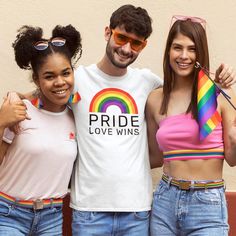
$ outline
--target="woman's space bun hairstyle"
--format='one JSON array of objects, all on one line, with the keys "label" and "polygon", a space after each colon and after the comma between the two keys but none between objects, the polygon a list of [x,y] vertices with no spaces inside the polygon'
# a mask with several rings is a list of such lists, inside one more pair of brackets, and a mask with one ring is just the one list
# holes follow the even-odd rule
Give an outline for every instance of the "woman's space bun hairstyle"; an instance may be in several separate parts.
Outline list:
[{"label": "woman's space bun hairstyle", "polygon": [[52,38],[59,37],[66,39],[66,45],[69,50],[71,54],[71,58],[73,58],[76,63],[78,59],[79,60],[82,54],[81,36],[79,31],[77,31],[72,25],[62,26],[58,25],[53,29],[52,34]]},{"label": "woman's space bun hairstyle", "polygon": [[12,45],[14,49],[15,55],[15,59],[18,66],[23,69],[31,69],[30,63],[31,63],[32,58],[36,56],[36,52],[34,47],[33,46],[35,42],[43,40],[42,36],[43,34],[43,30],[39,27],[35,27],[24,25],[17,31],[18,33],[16,37],[16,39]]},{"label": "woman's space bun hairstyle", "polygon": [[[17,32],[16,40],[14,41],[12,45],[14,49],[15,57],[16,62],[19,67],[23,69],[32,69],[33,73],[37,74],[38,70],[48,55],[55,53],[59,53],[64,55],[65,57],[69,59],[71,64],[74,66],[81,56],[82,52],[81,37],[80,32],[75,29],[72,25],[62,26],[58,25],[54,28],[52,32],[52,36],[49,40],[44,38],[43,37],[43,32],[42,28],[38,27],[34,27],[26,25],[23,25]],[[51,43],[51,40],[57,37],[62,38],[66,40],[65,45],[61,46],[56,46]],[[34,45],[39,41],[44,41],[48,42],[48,47],[43,50],[37,50]]]}]

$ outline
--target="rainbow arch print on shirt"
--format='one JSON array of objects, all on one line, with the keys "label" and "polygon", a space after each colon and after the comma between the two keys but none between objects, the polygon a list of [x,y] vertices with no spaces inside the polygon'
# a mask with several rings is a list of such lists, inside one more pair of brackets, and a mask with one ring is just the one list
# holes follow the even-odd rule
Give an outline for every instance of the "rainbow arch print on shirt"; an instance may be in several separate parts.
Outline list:
[{"label": "rainbow arch print on shirt", "polygon": [[91,101],[89,111],[92,112],[99,112],[106,113],[107,109],[111,106],[116,106],[120,108],[121,112],[121,113],[132,114],[138,114],[138,111],[136,103],[132,96],[128,93],[123,90],[115,88],[108,88],[102,90],[95,95]]}]

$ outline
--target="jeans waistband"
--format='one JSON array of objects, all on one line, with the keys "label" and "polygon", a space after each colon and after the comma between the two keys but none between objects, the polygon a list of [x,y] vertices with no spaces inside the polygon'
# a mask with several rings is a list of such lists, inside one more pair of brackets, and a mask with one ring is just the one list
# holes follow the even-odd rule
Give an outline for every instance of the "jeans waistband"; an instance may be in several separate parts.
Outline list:
[{"label": "jeans waistband", "polygon": [[193,181],[181,180],[173,179],[173,178],[168,176],[165,174],[162,175],[162,180],[167,183],[169,183],[169,184],[179,188],[181,190],[189,190],[193,189],[195,190],[219,188],[224,187],[224,180],[210,181]]},{"label": "jeans waistband", "polygon": [[46,208],[58,206],[62,206],[63,204],[63,199],[61,198],[40,199],[32,200],[19,200],[2,192],[0,192],[0,200],[1,200],[8,203],[13,203],[18,206],[23,207],[30,208],[36,210],[40,210]]}]

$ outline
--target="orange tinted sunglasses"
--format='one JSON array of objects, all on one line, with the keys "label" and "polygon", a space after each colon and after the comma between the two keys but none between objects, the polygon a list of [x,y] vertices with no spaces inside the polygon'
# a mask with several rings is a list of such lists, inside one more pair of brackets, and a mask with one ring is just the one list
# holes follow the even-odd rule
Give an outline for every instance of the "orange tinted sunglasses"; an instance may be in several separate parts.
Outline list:
[{"label": "orange tinted sunglasses", "polygon": [[121,46],[126,45],[124,44],[130,43],[131,48],[135,51],[140,51],[146,46],[147,42],[147,40],[141,40],[135,39],[131,37],[117,31],[113,30],[112,31],[112,32],[115,43]]}]

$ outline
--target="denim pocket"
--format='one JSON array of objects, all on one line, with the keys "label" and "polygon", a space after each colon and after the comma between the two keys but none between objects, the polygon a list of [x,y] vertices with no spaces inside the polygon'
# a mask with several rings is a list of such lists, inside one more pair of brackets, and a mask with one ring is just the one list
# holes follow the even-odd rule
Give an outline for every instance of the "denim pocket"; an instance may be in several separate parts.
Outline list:
[{"label": "denim pocket", "polygon": [[167,184],[168,183],[166,183],[161,180],[155,192],[154,191],[154,196],[160,196],[161,195],[168,189]]},{"label": "denim pocket", "polygon": [[[62,212],[62,206],[57,206],[59,207],[53,207],[51,208],[53,213]],[[50,209],[49,207],[48,209]]]},{"label": "denim pocket", "polygon": [[196,190],[195,193],[196,198],[201,202],[206,203],[204,204],[215,205],[220,205],[222,200],[221,197],[220,189],[208,189],[204,190]]},{"label": "denim pocket", "polygon": [[88,211],[85,211],[73,210],[73,219],[77,221],[87,221],[91,219],[92,212]]},{"label": "denim pocket", "polygon": [[1,201],[0,202],[0,215],[4,216],[8,216],[10,213],[11,209],[11,205],[8,204],[8,203]]},{"label": "denim pocket", "polygon": [[145,220],[149,218],[150,216],[150,212],[152,211],[143,211],[139,212],[134,212],[134,216],[138,219],[141,220]]}]

